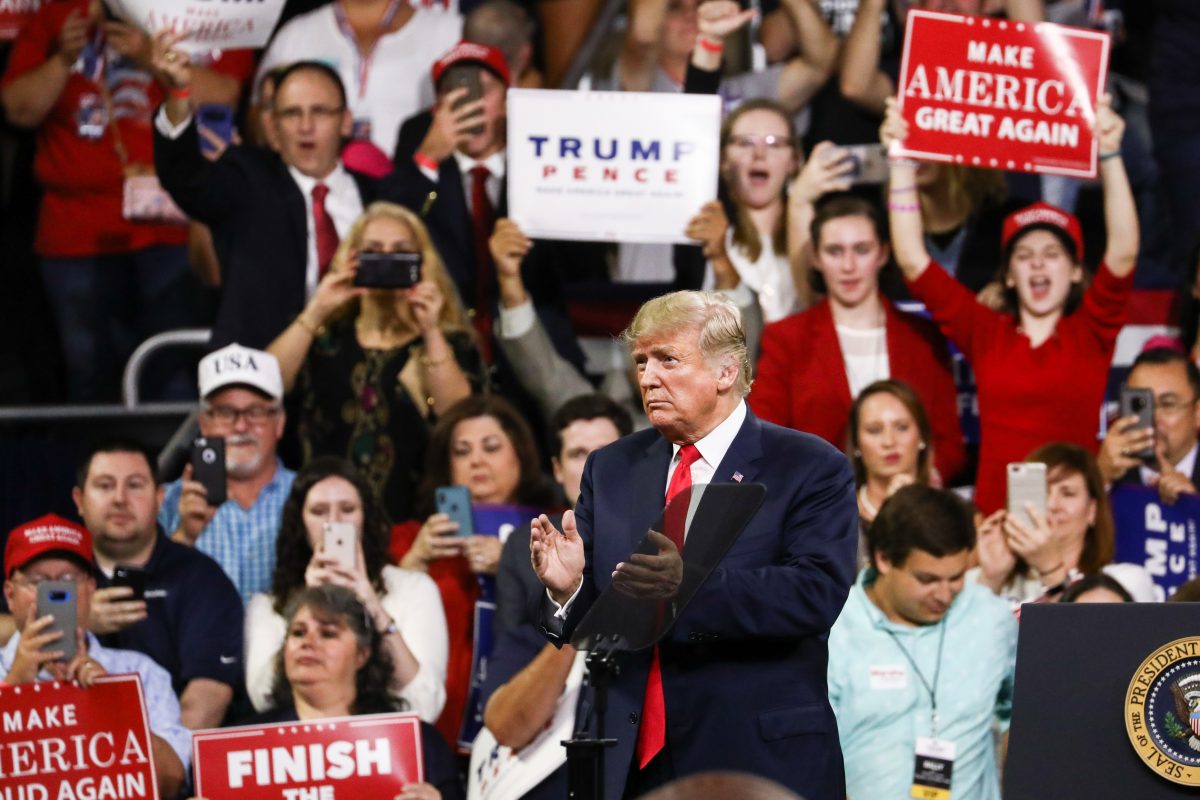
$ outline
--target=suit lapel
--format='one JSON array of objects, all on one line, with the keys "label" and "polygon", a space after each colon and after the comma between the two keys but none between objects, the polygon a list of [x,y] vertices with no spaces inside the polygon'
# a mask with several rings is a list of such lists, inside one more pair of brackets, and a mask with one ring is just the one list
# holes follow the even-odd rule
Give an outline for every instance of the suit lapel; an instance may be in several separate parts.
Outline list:
[{"label": "suit lapel", "polygon": [[659,435],[646,449],[643,455],[633,466],[631,471],[630,524],[630,550],[638,544],[649,526],[655,522],[664,508],[667,473],[673,453],[673,446]]},{"label": "suit lapel", "polygon": [[844,356],[829,303],[826,299],[812,310],[815,316],[811,333],[813,334],[809,348],[818,364],[818,368],[810,373],[828,381],[837,388],[844,406],[848,407],[852,401],[848,376],[846,372]]},{"label": "suit lapel", "polygon": [[286,241],[301,243],[298,250],[301,279],[301,286],[303,286],[303,277],[307,267],[308,222],[306,201],[299,186],[282,160],[276,158],[278,182],[287,220],[293,234]]},{"label": "suit lapel", "polygon": [[739,431],[714,474],[713,483],[753,482],[757,476],[761,467],[759,463],[762,453],[761,437],[762,424],[747,406],[747,415]]}]

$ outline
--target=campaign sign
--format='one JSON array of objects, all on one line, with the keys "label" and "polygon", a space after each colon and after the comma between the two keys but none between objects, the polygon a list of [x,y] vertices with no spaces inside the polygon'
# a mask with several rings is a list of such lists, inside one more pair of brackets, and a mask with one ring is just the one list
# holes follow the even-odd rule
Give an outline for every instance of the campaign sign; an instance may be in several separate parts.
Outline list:
[{"label": "campaign sign", "polygon": [[915,10],[908,13],[898,99],[909,128],[907,140],[893,145],[891,155],[1018,171],[1095,177],[1097,165],[1094,106],[1105,83],[1110,37],[1100,32],[1045,23],[1035,24]]},{"label": "campaign sign", "polygon": [[1162,502],[1156,488],[1120,485],[1113,488],[1110,498],[1116,531],[1116,562],[1142,564],[1154,581],[1162,599],[1171,596],[1183,583],[1198,575],[1198,523],[1200,519],[1200,495],[1182,494],[1173,506]]},{"label": "campaign sign", "polygon": [[210,800],[356,800],[366,798],[393,798],[406,785],[423,781],[420,721],[416,714],[389,713],[201,731],[194,734],[195,795]]},{"label": "campaign sign", "polygon": [[510,216],[531,238],[659,243],[696,243],[684,235],[685,227],[705,203],[717,197],[721,100],[717,95],[541,90],[516,89],[508,91],[508,200]]},{"label": "campaign sign", "polygon": [[37,12],[42,4],[42,0],[0,0],[0,41],[10,41],[14,40],[25,22]]},{"label": "campaign sign", "polygon": [[285,0],[255,0],[251,2],[237,2],[204,0],[107,0],[117,15],[152,34],[165,30],[188,31],[188,36],[177,47],[195,53],[226,49],[261,48],[266,44],[282,12]]},{"label": "campaign sign", "polygon": [[84,689],[75,684],[45,681],[0,689],[0,798],[7,800],[94,800],[98,798],[159,798],[148,723],[140,678],[136,674],[100,677],[92,687]]}]

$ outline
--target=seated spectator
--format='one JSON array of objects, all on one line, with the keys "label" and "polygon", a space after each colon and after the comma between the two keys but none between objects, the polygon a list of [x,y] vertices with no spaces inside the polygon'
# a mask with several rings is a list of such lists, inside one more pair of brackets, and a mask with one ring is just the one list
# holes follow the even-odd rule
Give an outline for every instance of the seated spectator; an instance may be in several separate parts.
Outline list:
[{"label": "seated spectator", "polygon": [[845,446],[847,421],[853,398],[870,383],[889,378],[903,379],[914,388],[928,412],[933,429],[932,445],[935,466],[948,483],[963,468],[965,454],[957,413],[957,399],[945,341],[928,320],[899,311],[879,291],[877,277],[889,254],[882,220],[872,203],[853,196],[837,196],[821,204],[811,224],[814,269],[828,298],[807,310],[765,328],[755,384],[748,399],[754,412],[765,420],[813,433],[840,448]]},{"label": "seated spectator", "polygon": [[313,59],[331,66],[350,90],[347,100],[354,125],[350,134],[356,140],[370,140],[384,155],[391,156],[400,123],[410,115],[430,106],[434,98],[428,84],[413,77],[422,74],[461,37],[462,20],[457,13],[428,8],[395,0],[336,0],[292,19],[278,29],[259,62],[259,78],[278,65]]},{"label": "seated spectator", "polygon": [[[242,641],[237,627],[244,613],[237,590],[218,564],[202,552],[170,540],[156,522],[163,491],[155,485],[151,456],[141,445],[131,441],[115,439],[95,445],[81,463],[73,500],[91,535],[97,568],[97,589],[91,597],[90,629],[105,646],[143,652],[168,671],[180,704],[182,723],[191,730],[218,727],[243,683]],[[138,595],[113,574],[120,567],[142,571],[145,586]]]},{"label": "seated spectator", "polygon": [[226,452],[227,500],[219,506],[210,505],[204,485],[193,478],[191,465],[186,465],[181,478],[166,485],[158,517],[159,524],[178,543],[194,547],[216,560],[232,581],[244,603],[254,594],[267,591],[275,565],[275,542],[281,511],[296,474],[284,466],[275,453],[285,425],[285,413],[281,405],[283,390],[278,363],[273,355],[232,344],[205,357],[199,364],[201,408],[198,418],[201,436],[225,438]]},{"label": "seated spectator", "polygon": [[1063,593],[1060,602],[1065,603],[1123,603],[1134,602],[1133,598],[1120,582],[1104,572],[1098,572],[1085,576],[1073,584]]},{"label": "seated spectator", "polygon": [[[254,707],[261,712],[271,707],[277,657],[287,634],[282,612],[292,596],[308,587],[343,586],[352,591],[364,607],[394,670],[387,682],[388,690],[425,721],[435,721],[443,706],[447,650],[445,618],[436,585],[423,573],[401,569],[386,563],[391,527],[360,473],[340,458],[320,457],[299,472],[282,514],[271,594],[255,594],[245,611],[246,687]],[[330,523],[350,523],[355,530],[357,556],[351,566],[324,552],[325,528]]]},{"label": "seated spectator", "polygon": [[924,408],[913,388],[903,381],[889,379],[874,382],[862,390],[852,403],[849,415],[847,452],[855,473],[859,513],[864,529],[873,521],[884,501],[905,485],[932,485],[935,477],[932,467],[931,429]]},{"label": "seated spectator", "polygon": [[[68,400],[75,402],[116,402],[124,364],[141,340],[165,330],[197,324],[186,246],[188,226],[159,219],[133,218],[123,212],[126,181],[137,176],[152,184],[154,175],[150,115],[164,95],[153,79],[150,36],[138,28],[108,16],[101,0],[72,0],[68,2],[30,4],[32,16],[12,45],[0,89],[6,119],[15,126],[38,130],[34,169],[43,190],[34,245],[63,351]],[[195,102],[237,105],[240,83],[252,69],[250,51],[231,51],[218,56],[199,56],[195,71]],[[168,370],[150,369],[155,390],[183,400],[193,390],[185,369],[174,365]]]},{"label": "seated spectator", "polygon": [[[1134,203],[1119,151],[1123,123],[1104,96],[1096,108],[1096,126],[1105,209],[1107,244],[1103,262],[1089,288],[1083,293],[1083,236],[1076,217],[1046,204],[1035,204],[1006,218],[1002,242],[1005,254],[999,278],[1005,287],[1007,313],[983,307],[968,290],[935,265],[924,243],[924,226],[916,200],[916,174],[912,162],[892,161],[889,205],[894,255],[914,296],[924,303],[944,334],[958,346],[972,366],[977,380],[981,438],[975,503],[987,515],[1004,504],[1005,464],[1019,460],[1045,441],[1062,440],[1095,450],[1096,423],[1117,335],[1124,321],[1138,246],[1138,226]],[[886,147],[905,138],[908,128],[893,99],[880,134]]]},{"label": "seated spectator", "polygon": [[1047,494],[1045,518],[1032,508],[1028,511],[1033,523],[1019,515],[1000,510],[983,520],[979,530],[978,567],[970,576],[1009,602],[1015,612],[1024,601],[1056,601],[1067,588],[1086,574],[1102,571],[1117,580],[1137,602],[1152,602],[1158,599],[1153,581],[1142,566],[1130,563],[1112,564],[1115,545],[1113,520],[1103,482],[1095,458],[1083,448],[1069,443],[1050,443],[1033,451],[1025,461],[1047,465]]},{"label": "seated spectator", "polygon": [[994,728],[1003,732],[1002,754],[1006,749],[1016,651],[1017,625],[1006,605],[982,587],[964,581],[976,535],[965,503],[949,492],[922,486],[906,486],[886,501],[868,532],[872,565],[863,570],[829,636],[828,682],[845,764],[847,798],[906,798],[913,787],[913,759],[918,737],[937,737],[956,747],[949,791],[953,797],[997,800],[1000,796]]},{"label": "seated spectator", "polygon": [[211,226],[222,271],[222,293],[211,343],[215,348],[236,341],[251,347],[265,347],[299,314],[331,262],[340,240],[376,194],[375,181],[344,168],[339,157],[343,137],[350,134],[352,120],[341,80],[331,67],[315,61],[295,62],[278,76],[272,105],[271,148],[231,144],[214,163],[201,156],[190,93],[193,77],[187,54],[173,47],[179,37],[163,36],[156,40],[155,66],[168,90],[168,99],[155,117],[154,160],[164,187],[189,215]]},{"label": "seated spectator", "polygon": [[703,286],[704,290],[733,288],[719,285],[715,275],[732,267],[735,283],[755,293],[767,323],[776,322],[811,305],[811,288],[807,279],[809,234],[815,203],[824,193],[849,189],[850,183],[844,176],[853,165],[837,158],[837,152],[828,145],[819,145],[801,172],[793,122],[783,107],[773,101],[758,99],[745,102],[723,120],[721,131],[721,178],[732,200],[733,223],[717,241],[705,242],[705,255],[709,262]]},{"label": "seated spectator", "polygon": [[[42,681],[76,681],[86,689],[104,675],[134,673],[140,678],[152,744],[152,756],[160,796],[171,798],[182,788],[191,759],[190,733],[181,722],[179,704],[166,671],[147,656],[139,652],[105,647],[88,631],[91,601],[95,588],[92,540],[86,529],[51,513],[13,529],[7,537],[4,559],[4,597],[16,621],[17,630],[0,652],[0,672],[4,685],[15,686]],[[55,643],[61,639],[60,632],[44,632],[53,619],[37,617],[38,585],[46,581],[67,581],[77,587],[77,655],[67,663]]]},{"label": "seated spectator", "polygon": [[[546,642],[533,600],[546,592],[530,563],[530,528],[515,528],[504,544],[497,579],[497,643],[484,687],[484,722],[499,744],[516,749],[524,748],[544,729],[556,711],[576,659],[576,650],[568,644],[560,648]],[[579,497],[584,465],[590,453],[632,432],[632,422],[625,409],[601,393],[577,396],[560,407],[552,419],[554,477],[562,488],[571,509]],[[567,788],[564,750],[558,768],[524,796],[528,800],[563,798]],[[550,516],[554,526],[561,527],[560,515]]]},{"label": "seated spectator", "polygon": [[[1157,487],[1164,502],[1172,505],[1182,493],[1196,494],[1200,475],[1197,440],[1200,423],[1200,371],[1195,362],[1182,352],[1166,347],[1158,347],[1139,353],[1126,377],[1125,387],[1151,390],[1154,397],[1154,428],[1136,428],[1139,419],[1134,415],[1117,420],[1110,428],[1100,450],[1098,461],[1102,476],[1107,484],[1126,484]],[[1152,448],[1156,454],[1152,464],[1145,463],[1135,454]]]},{"label": "seated spectator", "polygon": [[493,579],[498,570],[503,542],[496,531],[485,531],[466,539],[458,534],[458,524],[442,513],[433,513],[435,488],[450,485],[467,485],[474,509],[489,506],[519,507],[523,521],[552,506],[555,501],[540,470],[536,445],[526,423],[507,402],[497,397],[473,396],[452,407],[435,425],[428,448],[423,480],[418,495],[418,510],[427,513],[426,521],[412,520],[394,528],[390,552],[402,567],[427,572],[437,582],[445,610],[450,642],[446,689],[446,705],[437,726],[449,742],[457,741],[464,714],[471,677],[475,607],[487,584],[490,593]]},{"label": "seated spectator", "polygon": [[[273,692],[273,709],[246,720],[246,724],[316,721],[355,715],[401,711],[403,704],[386,688],[395,672],[390,653],[379,633],[369,627],[369,613],[347,586],[325,585],[307,588],[295,594],[282,612],[287,634],[277,666]],[[423,784],[406,786],[399,797],[427,800],[460,800],[464,796],[454,758],[431,725],[420,722],[421,755],[425,779]]]},{"label": "seated spectator", "polygon": [[[325,277],[302,312],[267,348],[279,359],[285,390],[296,395],[298,411],[297,431],[305,462],[320,454],[339,454],[357,466],[392,521],[413,516],[413,498],[432,422],[456,402],[485,387],[486,373],[456,292],[422,222],[410,211],[392,203],[374,202],[348,231]],[[363,289],[354,286],[360,253],[418,253],[422,258],[420,282],[408,289]]]}]

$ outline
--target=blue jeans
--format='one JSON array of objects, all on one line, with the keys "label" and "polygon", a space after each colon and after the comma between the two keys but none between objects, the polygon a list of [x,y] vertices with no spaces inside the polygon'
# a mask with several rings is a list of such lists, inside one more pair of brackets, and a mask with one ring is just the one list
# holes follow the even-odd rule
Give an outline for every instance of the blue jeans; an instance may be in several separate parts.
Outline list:
[{"label": "blue jeans", "polygon": [[[186,247],[179,245],[157,245],[128,253],[77,258],[43,258],[41,264],[43,280],[56,320],[66,368],[67,399],[71,402],[116,402],[120,397],[121,376],[127,360],[138,344],[149,336],[166,330],[195,326],[197,322]],[[196,398],[194,375],[180,358],[157,357],[143,382],[146,395],[159,399],[187,400]]]}]

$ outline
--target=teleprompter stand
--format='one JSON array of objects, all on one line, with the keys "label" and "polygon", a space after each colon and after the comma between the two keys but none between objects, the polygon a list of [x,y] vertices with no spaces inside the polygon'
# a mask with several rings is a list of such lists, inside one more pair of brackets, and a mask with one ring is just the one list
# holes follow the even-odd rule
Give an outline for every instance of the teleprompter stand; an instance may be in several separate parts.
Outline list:
[{"label": "teleprompter stand", "polygon": [[[699,484],[675,496],[651,530],[663,531],[672,525],[682,525],[685,532],[683,580],[674,597],[660,600],[630,597],[610,585],[596,600],[576,630],[571,643],[578,649],[587,651],[587,684],[591,687],[595,734],[588,732],[585,717],[573,738],[562,743],[567,749],[568,797],[572,800],[601,800],[604,796],[604,752],[618,740],[605,737],[604,722],[609,684],[620,672],[622,654],[649,649],[663,638],[763,503],[767,489],[760,484]],[[634,552],[652,554],[658,549],[644,537]]]}]

